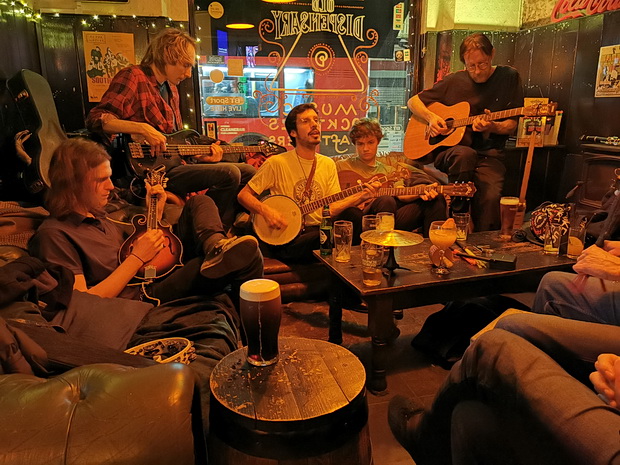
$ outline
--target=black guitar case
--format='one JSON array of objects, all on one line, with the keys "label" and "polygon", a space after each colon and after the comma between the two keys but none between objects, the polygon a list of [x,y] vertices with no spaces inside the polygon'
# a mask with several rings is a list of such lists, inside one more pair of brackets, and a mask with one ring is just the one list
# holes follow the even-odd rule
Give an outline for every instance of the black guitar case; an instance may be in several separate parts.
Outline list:
[{"label": "black guitar case", "polygon": [[51,89],[45,78],[31,70],[23,69],[7,80],[7,87],[15,102],[21,121],[17,126],[30,131],[31,136],[24,144],[24,148],[32,159],[32,163],[20,174],[28,191],[34,194],[42,191],[50,186],[48,174],[51,156],[58,145],[68,137],[61,128]]}]

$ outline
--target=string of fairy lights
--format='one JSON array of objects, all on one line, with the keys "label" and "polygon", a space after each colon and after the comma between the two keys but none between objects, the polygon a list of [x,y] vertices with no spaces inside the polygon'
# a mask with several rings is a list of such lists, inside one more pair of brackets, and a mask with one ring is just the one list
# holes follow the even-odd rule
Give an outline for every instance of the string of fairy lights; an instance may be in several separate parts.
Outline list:
[{"label": "string of fairy lights", "polygon": [[[105,23],[111,20],[122,19],[131,19],[136,22],[137,26],[147,29],[154,29],[158,27],[175,27],[181,29],[187,28],[186,23],[180,21],[176,21],[171,18],[157,17],[139,17],[135,15],[121,15],[111,14],[107,15],[97,14],[90,15],[70,13],[43,13],[35,10],[25,2],[14,0],[0,0],[0,23],[7,21],[7,17],[23,18],[30,22],[42,23],[54,20],[58,18],[67,17],[75,18],[81,25],[85,29],[97,30],[100,27],[105,30]],[[194,113],[191,94],[184,94],[187,101],[187,106],[190,113]],[[183,126],[186,129],[190,127],[186,122]]]},{"label": "string of fairy lights", "polygon": [[[8,13],[16,17],[22,17],[29,21],[36,22],[51,20],[65,16],[69,16],[74,18],[78,18],[84,28],[94,28],[111,19],[124,18],[132,18],[140,26],[146,29],[154,29],[162,26],[157,24],[155,18],[143,17],[139,17],[135,15],[115,15],[117,14],[102,15],[98,14],[88,15],[72,13],[68,14],[54,13],[47,13],[43,14],[39,11],[35,10],[25,2],[14,0],[0,0],[0,18]],[[164,27],[176,27],[182,29],[186,29],[186,24],[180,21],[176,21],[169,17],[165,19]],[[161,18],[156,19],[161,21]]]}]

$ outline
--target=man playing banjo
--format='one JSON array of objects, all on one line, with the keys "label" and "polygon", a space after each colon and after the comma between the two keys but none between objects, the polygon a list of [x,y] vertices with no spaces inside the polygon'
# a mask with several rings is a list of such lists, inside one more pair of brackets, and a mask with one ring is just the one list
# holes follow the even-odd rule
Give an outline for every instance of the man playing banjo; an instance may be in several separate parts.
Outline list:
[{"label": "man playing banjo", "polygon": [[[257,173],[241,191],[238,196],[239,202],[252,213],[262,217],[260,222],[255,216],[255,225],[262,223],[269,229],[280,232],[282,236],[288,236],[284,244],[271,247],[272,254],[282,260],[302,260],[311,257],[312,250],[319,248],[319,225],[321,221],[321,205],[305,216],[301,232],[296,224],[290,231],[294,219],[284,209],[280,210],[260,201],[257,196],[268,190],[271,195],[286,196],[300,206],[306,203],[319,200],[332,195],[337,194],[341,191],[335,164],[331,159],[316,152],[321,140],[321,123],[315,103],[306,103],[294,107],[286,117],[285,126],[295,149],[282,154],[271,156],[260,168]],[[373,181],[367,184],[359,192],[330,204],[330,213],[332,218],[350,220],[347,210],[373,197],[381,184]]]}]

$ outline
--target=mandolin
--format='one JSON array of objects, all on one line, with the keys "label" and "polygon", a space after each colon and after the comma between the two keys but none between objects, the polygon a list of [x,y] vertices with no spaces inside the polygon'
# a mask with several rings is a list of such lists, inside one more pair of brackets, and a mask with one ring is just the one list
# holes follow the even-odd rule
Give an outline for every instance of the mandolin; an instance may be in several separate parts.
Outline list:
[{"label": "mandolin", "polygon": [[[119,263],[124,261],[133,251],[133,245],[136,240],[147,231],[154,229],[159,229],[163,231],[165,239],[165,247],[151,260],[143,265],[138,271],[135,277],[142,280],[151,280],[159,278],[169,273],[177,266],[182,266],[182,244],[178,237],[173,233],[170,226],[165,226],[158,221],[157,216],[159,198],[152,196],[147,207],[147,215],[139,214],[132,217],[133,232],[124,242],[119,251]],[[152,186],[161,184],[165,187],[166,181],[164,168],[161,166],[153,170],[149,170],[146,174],[146,181]]]}]

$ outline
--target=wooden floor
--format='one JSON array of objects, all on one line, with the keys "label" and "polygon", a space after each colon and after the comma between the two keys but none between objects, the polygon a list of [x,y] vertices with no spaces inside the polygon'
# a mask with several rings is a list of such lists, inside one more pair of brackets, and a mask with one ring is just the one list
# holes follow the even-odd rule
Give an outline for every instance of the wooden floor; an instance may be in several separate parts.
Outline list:
[{"label": "wooden floor", "polygon": [[[403,320],[397,322],[402,335],[391,346],[392,355],[390,359],[392,363],[388,375],[389,393],[383,396],[378,396],[368,393],[369,414],[369,424],[373,450],[374,465],[410,465],[414,463],[408,453],[400,446],[391,433],[387,421],[387,408],[390,398],[397,394],[417,397],[426,404],[431,402],[435,393],[447,375],[447,371],[431,364],[428,358],[411,347],[410,343],[413,335],[417,333],[428,315],[440,309],[441,304],[405,310]],[[328,320],[327,315],[327,304],[323,302],[312,303],[302,302],[296,302],[285,305],[281,330],[282,335],[327,339]],[[354,352],[367,367],[370,357],[370,341],[367,335],[366,314],[343,310],[343,346]]]},{"label": "wooden floor", "polygon": [[[393,437],[387,422],[387,407],[390,399],[397,394],[418,398],[424,405],[430,406],[435,394],[447,376],[448,371],[431,363],[429,358],[411,346],[411,339],[419,332],[427,316],[441,309],[442,304],[408,309],[404,310],[404,318],[397,323],[402,335],[391,345],[390,365],[388,369],[388,394],[379,397],[368,392],[369,416],[369,423],[373,452],[374,465],[413,465],[414,461]],[[328,318],[328,308],[325,302],[296,302],[285,305],[281,330],[282,335],[305,337],[327,340]],[[367,315],[343,309],[343,345],[359,357],[363,364],[368,368],[370,357],[370,342],[366,328]],[[534,294],[510,295],[530,306]]]}]

